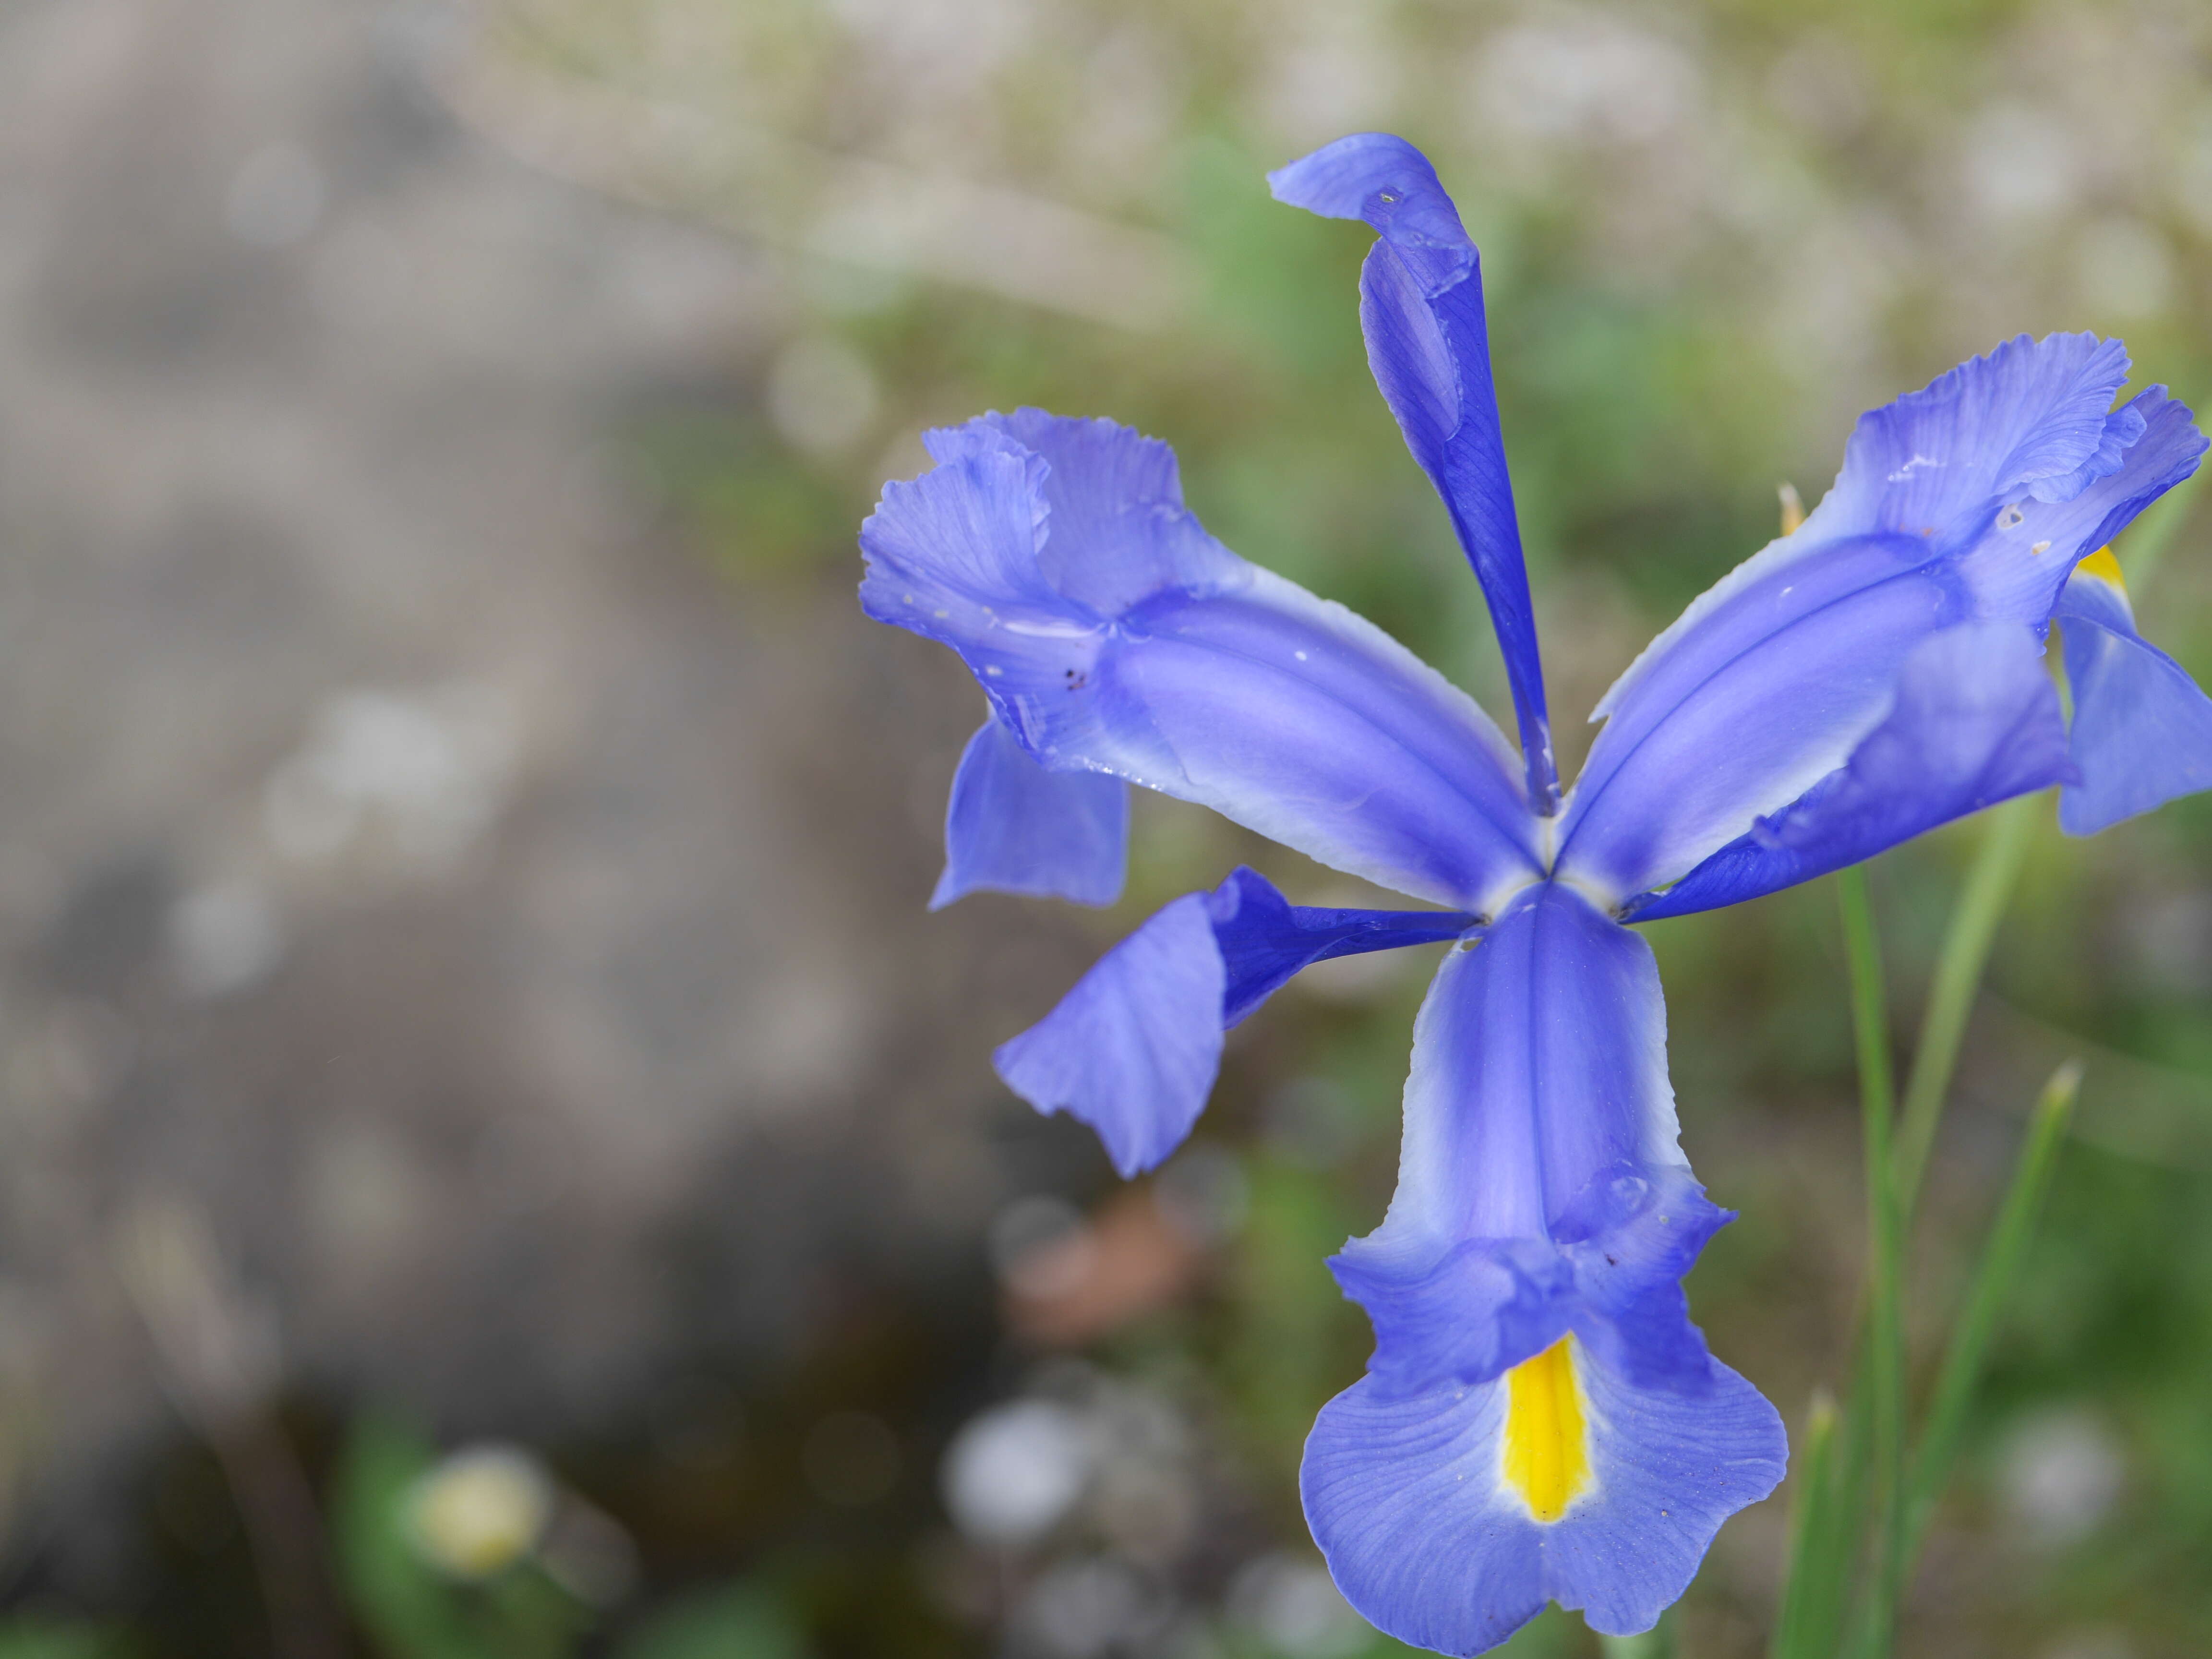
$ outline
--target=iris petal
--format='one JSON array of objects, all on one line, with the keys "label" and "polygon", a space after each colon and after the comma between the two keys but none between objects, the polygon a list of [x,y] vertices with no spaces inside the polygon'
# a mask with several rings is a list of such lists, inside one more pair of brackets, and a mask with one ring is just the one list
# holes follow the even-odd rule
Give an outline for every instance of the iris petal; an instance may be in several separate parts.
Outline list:
[{"label": "iris petal", "polygon": [[1835,484],[1800,532],[1814,544],[1869,532],[1938,536],[1958,519],[1990,501],[2026,496],[2048,503],[2069,500],[2094,478],[2118,470],[2123,453],[2142,434],[2142,415],[2112,411],[2112,399],[2127,377],[2130,363],[2122,343],[2081,333],[2017,337],[1860,418]]},{"label": "iris petal", "polygon": [[1168,452],[1125,428],[1026,412],[930,434],[938,467],[914,483],[891,484],[861,534],[870,570],[860,593],[867,613],[954,647],[977,677],[1006,729],[1047,769],[1100,771],[1200,803],[1322,862],[1419,897],[1480,911],[1538,873],[1534,824],[1502,737],[1472,701],[1371,624],[1237,558],[1206,535],[1182,505]]},{"label": "iris petal", "polygon": [[1299,970],[1324,960],[1457,939],[1476,923],[1476,917],[1462,912],[1407,912],[1291,906],[1273,885],[1248,867],[1239,867],[1209,898],[1209,909],[1227,975],[1222,1016],[1226,1025],[1238,1024]]},{"label": "iris petal", "polygon": [[1240,866],[1213,892],[1188,894],[1170,902],[1100,960],[1042,1023],[1000,1047],[994,1059],[1003,1081],[1041,1112],[1065,1110],[1097,1130],[1116,1167],[1126,1177],[1156,1165],[1180,1145],[1202,1110],[1218,1073],[1224,1030],[1246,1018],[1302,969],[1322,960],[1455,939],[1475,921],[1463,912],[1397,912],[1293,907],[1258,872]]},{"label": "iris petal", "polygon": [[1170,902],[1095,964],[1043,1021],[996,1049],[994,1068],[1009,1088],[1042,1112],[1066,1111],[1096,1131],[1117,1170],[1127,1178],[1158,1164],[1180,1145],[1200,1115],[1217,1075],[1223,1044],[1222,1001],[1225,979],[1204,894],[1193,893]]},{"label": "iris petal", "polygon": [[1914,652],[1901,672],[1895,706],[1841,767],[1790,805],[1709,858],[1668,892],[1632,903],[1626,915],[1640,921],[1732,904],[1859,862],[1945,822],[2073,776],[2064,720],[2034,634],[2019,623],[1987,621],[1932,635]]},{"label": "iris petal", "polygon": [[1363,219],[1381,234],[1362,270],[1361,319],[1374,375],[1415,457],[1443,498],[1460,540],[1481,583],[1508,668],[1524,752],[1528,793],[1547,815],[1557,805],[1558,783],[1548,727],[1540,653],[1493,388],[1478,252],[1425,156],[1406,141],[1383,133],[1346,137],[1268,176],[1277,199],[1326,216]]},{"label": "iris petal", "polygon": [[1409,1397],[1388,1395],[1368,1377],[1325,1407],[1306,1445],[1300,1480],[1305,1512],[1338,1586],[1355,1608],[1389,1635],[1417,1646],[1458,1655],[1480,1654],[1504,1641],[1551,1601],[1582,1612],[1593,1629],[1620,1636],[1648,1630],[1686,1587],[1723,1521],[1767,1495],[1784,1475],[1787,1442],[1778,1413],[1749,1382],[1716,1361],[1695,1389],[1643,1385],[1579,1346],[1572,1361],[1587,1438],[1587,1482],[1553,1522],[1540,1518],[1508,1474],[1510,1382],[1442,1382]]},{"label": "iris petal", "polygon": [[1417,1021],[1397,1190],[1381,1227],[1349,1244],[1330,1264],[1346,1293],[1369,1311],[1377,1342],[1369,1369],[1377,1391],[1411,1395],[1444,1379],[1484,1382],[1549,1346],[1569,1330],[1644,1380],[1702,1376],[1706,1351],[1688,1319],[1678,1280],[1727,1214],[1705,1200],[1679,1148],[1673,1098],[1666,1072],[1663,1003],[1649,945],[1569,889],[1547,882],[1519,896],[1479,941],[1448,954]]},{"label": "iris petal", "polygon": [[1644,667],[1634,694],[1618,703],[1595,741],[1562,818],[1559,866],[1601,890],[1624,896],[1674,879],[1843,764],[1893,700],[1897,673],[1911,649],[1931,633],[1970,619],[1970,603],[1955,577],[1907,538],[1884,537],[1847,541],[1739,592]]},{"label": "iris petal", "polygon": [[2008,618],[2041,628],[2072,561],[2193,468],[2203,446],[2185,409],[2153,390],[2117,411],[2104,409],[2127,362],[2117,345],[2085,336],[2054,336],[2040,343],[2015,341],[1862,420],[1838,485],[1804,525],[1725,577],[1652,643],[1598,706],[1606,722],[1561,820],[1559,866],[1595,888],[1623,895],[1672,883],[1842,767],[1896,701],[1896,677],[1914,649],[1932,634],[1979,618]]},{"label": "iris petal", "polygon": [[2063,592],[2057,609],[2074,707],[2069,746],[2081,781],[2061,793],[2060,823],[2068,834],[2087,835],[2185,793],[2212,787],[2212,702],[2179,664],[2141,637],[2124,590],[2095,574],[2077,571]]},{"label": "iris petal", "polygon": [[1680,1154],[1665,1064],[1663,1006],[1649,946],[1571,889],[1547,882],[1516,897],[1477,944],[1449,953],[1418,1020],[1398,1189],[1382,1226],[1331,1262],[1347,1293],[1368,1309],[1377,1339],[1368,1376],[1324,1409],[1307,1444],[1301,1483],[1308,1519],[1340,1589],[1364,1616],[1401,1640],[1462,1655],[1496,1646],[1551,1599],[1582,1610],[1597,1630],[1626,1634],[1648,1628],[1686,1585],[1721,1522],[1779,1482],[1787,1450],[1778,1416],[1749,1383],[1712,1359],[1689,1317],[1680,1279],[1725,1214],[1707,1202]]},{"label": "iris petal", "polygon": [[2154,386],[2136,396],[2112,418],[2136,417],[2137,434],[2124,452],[2121,465],[2096,477],[2068,500],[2047,502],[2024,498],[2000,510],[1975,547],[1960,559],[1960,569],[1979,616],[2014,617],[2041,627],[2050,617],[2074,561],[2108,544],[2152,501],[2194,472],[2208,447],[2188,408]]},{"label": "iris petal", "polygon": [[930,909],[942,908],[973,890],[992,890],[1062,899],[1093,906],[1109,906],[1119,898],[1125,878],[1127,836],[1127,784],[1097,772],[1050,772],[1034,761],[999,720],[988,719],[966,746],[954,779],[946,817],[946,865],[930,901]]}]

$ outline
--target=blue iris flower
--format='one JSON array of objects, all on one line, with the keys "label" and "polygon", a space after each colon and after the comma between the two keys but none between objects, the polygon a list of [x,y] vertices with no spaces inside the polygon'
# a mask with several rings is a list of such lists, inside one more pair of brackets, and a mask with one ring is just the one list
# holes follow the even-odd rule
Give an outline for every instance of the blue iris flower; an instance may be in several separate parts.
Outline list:
[{"label": "blue iris flower", "polygon": [[[1045,1019],[997,1051],[999,1074],[1031,1104],[1087,1121],[1125,1176],[1158,1165],[1187,1135],[1215,1079],[1225,1031],[1312,962],[1451,939],[1415,1026],[1398,1188],[1381,1225],[1329,1264],[1376,1334],[1367,1375],[1322,1410],[1302,1467],[1306,1516],[1340,1589],[1370,1621],[1410,1644],[1466,1655],[1494,1646],[1553,1599],[1607,1633],[1644,1631],[1685,1588],[1722,1522],[1781,1480],[1787,1447],[1778,1415],[1691,1324],[1680,1279],[1728,1213],[1709,1201],[1679,1148],[1659,982],[1650,947],[1628,923],[1728,905],[1831,872],[1996,800],[2060,784],[2063,827],[2083,834],[2212,782],[2212,701],[2138,633],[2106,544],[2148,502],[2193,471],[2207,444],[2161,388],[2112,406],[2129,366],[2120,344],[2084,334],[2013,340],[1860,420],[1836,484],[1808,519],[1722,580],[1651,644],[1598,706],[1603,723],[1575,788],[1562,798],[1489,367],[1477,252],[1425,158],[1395,137],[1346,137],[1270,177],[1279,199],[1379,232],[1361,276],[1361,320],[1375,376],[1480,579],[1504,653],[1521,742],[1517,752],[1474,702],[1367,622],[1231,554],[1185,508],[1171,451],[1121,426],[1023,410],[927,434],[933,470],[887,489],[863,531],[867,614],[951,646],[978,678],[991,708],[954,781],[939,905],[980,887],[1109,904],[1122,886],[1128,783],[1199,803],[1322,862],[1440,908],[1405,913],[1299,908],[1249,868],[1168,904],[1100,961]],[[2042,656],[2052,620],[2061,623],[2072,699],[2070,726]]]}]

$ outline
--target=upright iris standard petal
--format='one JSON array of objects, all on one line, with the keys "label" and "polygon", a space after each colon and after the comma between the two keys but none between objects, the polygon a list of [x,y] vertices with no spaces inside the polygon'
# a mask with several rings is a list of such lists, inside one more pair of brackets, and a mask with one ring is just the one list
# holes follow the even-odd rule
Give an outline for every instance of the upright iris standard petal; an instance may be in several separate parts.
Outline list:
[{"label": "upright iris standard petal", "polygon": [[1268,176],[1277,198],[1326,216],[1364,220],[1381,234],[1362,270],[1361,317],[1372,371],[1417,459],[1436,486],[1483,588],[1507,665],[1525,758],[1527,787],[1538,811],[1548,816],[1556,807],[1559,785],[1549,732],[1540,653],[1493,388],[1478,252],[1425,156],[1403,140],[1383,133],[1347,137]]},{"label": "upright iris standard petal", "polygon": [[1633,695],[1617,703],[1595,743],[1562,818],[1559,868],[1620,897],[1674,879],[1842,764],[1888,707],[1904,658],[1928,635],[1971,618],[1966,599],[1916,542],[1887,536],[1843,543],[1736,592],[1645,666]]},{"label": "upright iris standard petal", "polygon": [[1449,955],[1417,1024],[1399,1188],[1383,1225],[1331,1262],[1342,1285],[1371,1315],[1377,1346],[1366,1377],[1324,1409],[1307,1447],[1301,1481],[1309,1521],[1343,1593],[1375,1625],[1407,1642],[1463,1655],[1495,1646],[1552,1598],[1613,1634],[1644,1630],[1682,1592],[1721,1522],[1779,1482],[1787,1449],[1778,1417],[1752,1386],[1712,1359],[1689,1318],[1679,1279],[1725,1215],[1705,1200],[1680,1152],[1664,1054],[1663,1009],[1649,947],[1569,889],[1548,882],[1516,898],[1477,945]]},{"label": "upright iris standard petal", "polygon": [[2191,410],[2154,386],[2112,414],[2113,424],[2140,422],[2118,468],[2094,478],[2078,494],[2061,501],[2023,498],[2000,507],[1978,542],[1957,561],[1978,616],[2014,617],[2041,627],[2050,618],[2075,560],[2106,545],[2158,497],[2195,471],[2207,449],[2206,440],[2194,424]]},{"label": "upright iris standard petal", "polygon": [[1027,406],[1010,415],[988,414],[980,423],[1004,434],[1046,464],[1041,486],[1043,509],[1050,520],[1049,533],[1036,551],[1038,566],[1056,592],[1102,615],[1117,615],[1163,589],[1200,590],[1237,583],[1245,565],[1208,535],[1183,505],[1177,461],[1170,446],[1105,420],[1059,417]]},{"label": "upright iris standard petal", "polygon": [[1561,821],[1559,867],[1594,887],[1624,896],[1673,882],[1843,765],[1894,702],[1898,672],[1923,639],[1970,620],[2005,617],[2040,627],[2073,560],[2193,467],[2203,447],[2184,408],[2154,391],[2094,420],[2126,366],[2118,349],[2075,335],[2014,343],[1863,419],[1838,485],[1802,526],[1733,571],[1656,640],[1598,706],[1606,721]]},{"label": "upright iris standard petal", "polygon": [[1095,965],[1043,1022],[1000,1047],[994,1060],[1002,1080],[1041,1112],[1067,1111],[1097,1131],[1116,1167],[1126,1176],[1155,1166],[1182,1143],[1203,1108],[1217,1074],[1224,1030],[1240,1023],[1300,970],[1325,959],[1454,939],[1474,924],[1474,915],[1451,912],[1396,912],[1293,907],[1258,872],[1240,866],[1213,892],[1186,895],[1167,905]]},{"label": "upright iris standard petal", "polygon": [[869,568],[861,598],[870,615],[953,646],[979,678],[1001,721],[1048,770],[1103,772],[1201,804],[1333,866],[1454,908],[1481,911],[1540,873],[1535,826],[1503,738],[1472,701],[1368,623],[1237,558],[1206,535],[1182,505],[1168,452],[1123,428],[1024,412],[930,435],[937,468],[911,483],[892,483],[861,533]]},{"label": "upright iris standard petal", "polygon": [[1735,903],[1856,863],[1948,821],[2073,776],[2064,719],[2035,635],[2021,623],[1986,621],[1933,635],[1917,648],[1902,670],[1893,708],[1842,767],[1789,806],[1714,854],[1665,893],[1632,902],[1626,914],[1638,922]]},{"label": "upright iris standard petal", "polygon": [[1814,543],[1877,532],[1930,537],[1985,505],[2028,497],[2045,503],[2069,501],[2094,479],[2118,470],[2124,453],[2142,434],[2142,416],[2111,410],[2130,366],[2122,343],[2084,333],[2052,335],[2036,342],[2023,335],[1948,371],[1927,386],[1860,418],[1834,487],[1808,517],[1801,532]]},{"label": "upright iris standard petal", "polygon": [[939,909],[972,891],[988,890],[1109,907],[1119,898],[1127,871],[1127,785],[1105,774],[1049,771],[1038,764],[995,717],[987,720],[967,745],[954,779],[946,816],[946,864],[928,907]]},{"label": "upright iris standard petal", "polygon": [[2140,636],[2116,562],[2107,550],[2081,563],[2057,605],[2073,706],[2070,750],[2080,780],[2061,793],[2060,823],[2068,834],[2088,835],[2183,794],[2212,787],[2212,702],[2175,661]]}]

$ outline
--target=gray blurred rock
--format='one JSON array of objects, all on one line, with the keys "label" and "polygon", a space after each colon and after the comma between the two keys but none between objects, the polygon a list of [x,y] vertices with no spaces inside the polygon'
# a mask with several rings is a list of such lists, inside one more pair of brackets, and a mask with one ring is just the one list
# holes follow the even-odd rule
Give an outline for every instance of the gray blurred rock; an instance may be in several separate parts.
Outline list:
[{"label": "gray blurred rock", "polygon": [[[245,1285],[276,1308],[289,1375],[513,1435],[557,1431],[705,1340],[785,1352],[805,1333],[823,1257],[921,1229],[962,1236],[1000,1198],[975,1125],[1000,1098],[982,1057],[1062,968],[981,947],[993,919],[924,917],[933,860],[925,829],[976,708],[956,668],[858,618],[849,577],[749,595],[695,564],[610,459],[623,411],[699,389],[747,399],[795,325],[774,270],[742,245],[547,180],[458,127],[418,73],[455,26],[443,13],[287,0],[39,0],[0,16],[0,1385],[33,1401],[53,1482],[158,1418],[155,1370],[104,1243],[131,1194],[151,1183],[203,1206]],[[840,439],[866,385],[838,362],[840,404],[809,430]],[[689,1230],[711,1234],[713,1272],[677,1272],[669,1253]]]}]

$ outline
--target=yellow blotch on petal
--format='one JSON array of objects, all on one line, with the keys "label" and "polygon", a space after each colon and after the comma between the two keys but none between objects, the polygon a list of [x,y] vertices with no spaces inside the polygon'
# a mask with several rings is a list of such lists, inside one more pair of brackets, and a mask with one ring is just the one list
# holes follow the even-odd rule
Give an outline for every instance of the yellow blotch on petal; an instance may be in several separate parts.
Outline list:
[{"label": "yellow blotch on petal", "polygon": [[1504,1476],[1540,1522],[1557,1522],[1590,1484],[1588,1431],[1576,1377],[1571,1338],[1564,1337],[1551,1347],[1507,1372],[1508,1405],[1504,1433]]},{"label": "yellow blotch on petal", "polygon": [[2125,592],[2121,568],[2111,546],[2107,545],[2079,561],[2075,567],[2076,572],[2106,582],[2117,589]]}]

